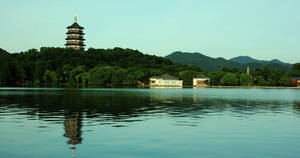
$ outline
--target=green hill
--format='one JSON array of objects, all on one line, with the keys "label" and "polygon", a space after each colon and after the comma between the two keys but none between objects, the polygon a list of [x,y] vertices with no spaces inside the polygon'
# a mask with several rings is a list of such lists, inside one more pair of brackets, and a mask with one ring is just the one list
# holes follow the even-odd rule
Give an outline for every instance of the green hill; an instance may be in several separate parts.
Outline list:
[{"label": "green hill", "polygon": [[263,65],[276,66],[278,64],[291,69],[293,66],[292,64],[286,63],[283,62],[277,59],[274,59],[270,61],[262,60],[260,60],[254,59],[248,56],[240,56],[230,59],[230,61],[237,62],[243,64],[255,63],[259,63]]},{"label": "green hill", "polygon": [[181,71],[190,70],[201,71],[200,67],[186,65],[175,63],[165,58],[152,55],[147,55],[142,53],[137,50],[117,48],[111,49],[95,49],[91,48],[86,51],[76,51],[72,49],[60,48],[41,48],[40,50],[32,49],[25,52],[10,54],[0,48],[0,84],[13,84],[17,83],[21,84],[28,83],[44,84],[67,83],[84,83],[97,85],[110,84],[121,84],[132,85],[141,82],[147,82],[149,77],[154,76],[161,75],[166,73],[177,77]]},{"label": "green hill", "polygon": [[227,60],[223,58],[214,58],[206,56],[200,53],[194,53],[180,52],[178,51],[164,57],[178,63],[192,65],[200,67],[202,70],[207,71],[213,71],[222,70],[223,68],[234,69],[234,68],[242,71],[246,69],[248,65],[251,69],[256,69],[260,68],[267,67],[271,69],[278,70],[290,71],[293,67],[289,64],[285,64],[277,62],[279,61],[273,62],[262,62],[259,60],[253,59],[249,57],[237,58],[235,58],[231,60]]}]

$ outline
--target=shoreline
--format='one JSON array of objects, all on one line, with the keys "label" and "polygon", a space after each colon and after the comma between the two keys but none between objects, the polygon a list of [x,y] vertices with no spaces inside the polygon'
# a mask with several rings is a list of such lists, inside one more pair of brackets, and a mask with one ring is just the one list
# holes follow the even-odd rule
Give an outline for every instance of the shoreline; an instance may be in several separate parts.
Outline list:
[{"label": "shoreline", "polygon": [[300,89],[300,87],[290,87],[274,86],[211,86],[207,88],[237,88],[252,89]]},{"label": "shoreline", "polygon": [[12,86],[6,85],[8,86],[1,86],[0,84],[0,89],[7,88],[70,88],[74,89],[91,88],[108,88],[106,89],[113,88],[125,88],[144,89],[196,89],[217,88],[221,88],[244,89],[299,89],[300,91],[300,87],[291,87],[273,86],[217,86],[199,87],[188,86],[178,87],[151,87],[147,85],[143,86],[106,86],[82,87],[78,87],[56,86],[37,86],[39,87],[31,86]]}]

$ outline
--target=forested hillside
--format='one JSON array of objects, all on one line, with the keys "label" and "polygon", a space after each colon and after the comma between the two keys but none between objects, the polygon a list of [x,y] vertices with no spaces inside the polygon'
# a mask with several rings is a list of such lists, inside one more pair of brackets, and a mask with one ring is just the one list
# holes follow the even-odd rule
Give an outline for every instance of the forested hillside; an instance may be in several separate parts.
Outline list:
[{"label": "forested hillside", "polygon": [[111,85],[115,84],[134,85],[143,82],[147,83],[149,77],[167,73],[171,75],[178,76],[181,71],[189,70],[202,71],[198,67],[179,64],[164,58],[151,55],[146,55],[136,50],[119,48],[109,49],[95,49],[91,48],[86,51],[76,51],[72,49],[60,48],[46,48],[44,47],[39,50],[33,49],[24,52],[11,54],[2,49],[0,51],[0,83],[6,85],[12,85],[17,84],[22,85],[59,84],[67,84],[72,85],[76,84],[89,85]]},{"label": "forested hillside", "polygon": [[[274,59],[270,61],[262,60],[260,60],[254,59],[248,56],[240,56],[236,57],[229,60],[232,61],[243,64],[252,64],[259,63],[259,64],[264,66],[269,65],[268,67],[273,67],[279,64],[280,65],[287,68],[292,69],[293,65],[288,63],[285,63],[277,59]],[[276,65],[271,65],[274,64]]]},{"label": "forested hillside", "polygon": [[224,69],[236,69],[241,71],[245,70],[248,65],[252,70],[259,69],[260,69],[264,67],[267,67],[274,70],[278,70],[289,71],[292,69],[292,65],[290,64],[281,63],[281,62],[277,60],[269,61],[271,62],[257,60],[247,57],[234,58],[230,60],[227,60],[223,58],[212,58],[204,55],[200,53],[193,53],[179,52],[175,52],[171,54],[166,56],[165,58],[179,63],[191,65],[198,66],[204,71],[210,71],[208,72],[216,71]]},{"label": "forested hillside", "polygon": [[[198,53],[194,53],[191,59],[190,54],[174,53],[180,56],[182,61],[193,59],[194,64],[200,63],[200,67],[175,63],[168,59],[151,55],[144,54],[136,50],[119,48],[109,49],[95,49],[91,48],[86,51],[76,51],[72,49],[60,48],[44,48],[39,50],[31,49],[25,52],[11,54],[0,48],[0,84],[5,86],[9,85],[44,86],[79,86],[83,87],[88,86],[108,86],[131,85],[136,85],[147,84],[149,77],[167,74],[175,76],[184,81],[183,84],[191,87],[193,78],[199,75],[207,75],[211,80],[210,85],[233,86],[250,86],[254,85],[263,86],[296,86],[291,82],[291,78],[300,77],[300,64],[295,64],[290,72],[286,71],[273,69],[266,67],[251,69],[250,74],[246,74],[246,66],[240,63],[233,62],[220,58],[215,59],[207,57]],[[222,69],[217,71],[201,71],[202,68],[208,70]],[[252,67],[250,63],[246,64]],[[186,54],[189,58],[185,58]],[[209,67],[206,65],[212,65]]]}]

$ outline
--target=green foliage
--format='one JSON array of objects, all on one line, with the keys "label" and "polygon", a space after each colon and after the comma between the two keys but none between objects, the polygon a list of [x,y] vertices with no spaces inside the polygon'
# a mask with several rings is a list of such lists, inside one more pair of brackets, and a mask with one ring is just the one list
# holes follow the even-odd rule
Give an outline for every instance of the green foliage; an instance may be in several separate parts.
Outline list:
[{"label": "green foliage", "polygon": [[17,64],[16,68],[17,72],[17,78],[19,81],[24,82],[26,78],[26,73],[23,66],[21,64]]},{"label": "green foliage", "polygon": [[267,86],[267,82],[264,78],[263,76],[257,76],[256,79],[257,85],[260,86]]},{"label": "green foliage", "polygon": [[246,73],[242,73],[244,74],[241,74],[240,81],[240,85],[243,86],[250,86],[254,83],[253,82],[252,76]]},{"label": "green foliage", "polygon": [[282,77],[279,81],[279,85],[282,86],[289,86],[290,84],[290,80],[288,76],[286,76]]},{"label": "green foliage", "polygon": [[293,70],[300,70],[300,63],[297,63],[293,65]]},{"label": "green foliage", "polygon": [[[192,85],[192,78],[202,73],[200,68],[196,66],[174,63],[170,60],[164,58],[151,55],[146,55],[136,50],[119,48],[109,49],[97,49],[91,48],[86,51],[76,51],[72,49],[58,48],[49,48],[43,47],[39,50],[33,49],[24,52],[12,54],[0,48],[0,84],[7,85],[15,85],[15,84],[40,86],[53,84],[66,85],[71,87],[76,86],[84,87],[90,85],[135,85],[148,82],[150,77],[162,75],[166,73],[184,80],[184,85]],[[291,77],[300,77],[299,63],[294,65],[293,71],[287,73],[280,70],[274,70],[267,67],[260,67],[254,71],[253,66],[249,65],[252,69],[250,77],[240,72],[245,72],[245,67],[241,68],[231,62],[229,62],[222,58],[212,59],[204,58],[208,60],[200,63],[204,65],[203,69],[206,69],[205,64],[213,65],[212,69],[218,68],[220,71],[210,72],[205,75],[211,78],[211,85],[224,85],[228,86],[253,85],[287,86]],[[256,80],[252,81],[251,76]],[[196,59],[194,63],[199,63]],[[196,54],[195,57],[200,56]]]},{"label": "green foliage", "polygon": [[57,76],[55,72],[54,71],[46,70],[43,76],[43,80],[45,83],[52,84],[56,84],[57,80]]},{"label": "green foliage", "polygon": [[110,70],[109,69],[111,68],[105,67],[96,67],[90,70],[90,72],[91,76],[90,81],[91,84],[96,85],[102,85],[106,83],[110,83],[109,82],[111,78]]},{"label": "green foliage", "polygon": [[201,71],[201,69],[197,67],[175,63],[165,58],[151,55],[146,55],[136,50],[119,48],[109,49],[97,49],[91,48],[86,51],[77,51],[72,49],[58,48],[49,48],[43,47],[39,50],[33,49],[24,52],[12,54],[0,49],[0,84],[15,84],[19,81],[23,85],[25,81],[29,81],[33,82],[37,80],[40,81],[39,85],[57,83],[71,85],[80,85],[99,84],[103,85],[120,84],[131,84],[133,85],[142,82],[147,82],[149,77],[167,73],[175,76],[179,76],[179,72],[188,70]]},{"label": "green foliage", "polygon": [[179,79],[183,80],[183,84],[186,85],[193,85],[193,78],[202,73],[192,70],[186,70],[188,71],[183,71],[179,73]]},{"label": "green foliage", "polygon": [[231,73],[226,73],[222,78],[220,81],[221,85],[226,86],[236,86],[238,82],[238,80],[235,74]]},{"label": "green foliage", "polygon": [[40,80],[35,80],[33,84],[34,84],[35,88],[36,87],[40,86]]},{"label": "green foliage", "polygon": [[267,82],[268,86],[276,86],[277,84],[277,83],[274,79],[270,78],[268,78]]},{"label": "green foliage", "polygon": [[249,67],[254,70],[260,68],[267,67],[273,70],[289,71],[293,68],[291,64],[283,63],[277,60],[267,61],[265,61],[253,60],[248,63],[244,63],[244,61],[239,62],[239,60],[227,60],[223,58],[212,58],[204,55],[200,53],[193,53],[179,52],[175,52],[171,54],[164,57],[178,63],[192,65],[197,66],[202,68],[202,70],[210,72],[222,70],[226,72],[235,72],[231,70],[237,69],[236,70],[242,71],[246,70],[247,66],[251,66]]},{"label": "green foliage", "polygon": [[300,70],[294,70],[290,72],[289,71],[289,76],[294,77],[300,77]]},{"label": "green foliage", "polygon": [[215,85],[221,85],[221,82],[220,81],[226,73],[223,71],[215,71],[217,72],[212,72],[207,75],[210,77],[210,84]]}]

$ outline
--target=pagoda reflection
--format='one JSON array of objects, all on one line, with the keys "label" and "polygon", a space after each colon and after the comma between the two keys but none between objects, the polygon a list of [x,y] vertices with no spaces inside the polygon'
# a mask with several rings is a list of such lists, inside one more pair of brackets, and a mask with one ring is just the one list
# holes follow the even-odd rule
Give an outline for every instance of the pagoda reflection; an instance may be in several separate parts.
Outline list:
[{"label": "pagoda reflection", "polygon": [[81,144],[82,140],[82,130],[81,132],[82,124],[82,113],[80,112],[68,112],[67,114],[66,112],[64,124],[65,128],[65,132],[64,137],[66,137],[70,140],[67,141],[68,144],[72,144],[73,145],[71,149],[72,149],[72,155],[74,155],[76,147],[77,144]]}]

